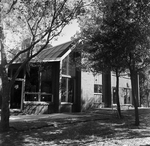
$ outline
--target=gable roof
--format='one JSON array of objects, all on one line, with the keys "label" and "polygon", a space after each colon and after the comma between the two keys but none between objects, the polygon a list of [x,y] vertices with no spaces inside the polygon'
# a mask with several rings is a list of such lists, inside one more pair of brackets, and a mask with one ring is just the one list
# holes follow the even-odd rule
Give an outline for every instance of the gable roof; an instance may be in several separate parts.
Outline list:
[{"label": "gable roof", "polygon": [[73,45],[73,42],[71,41],[64,43],[57,46],[51,47],[47,47],[47,48],[43,50],[37,55],[35,60],[38,61],[43,61],[41,62],[50,61],[60,61],[60,60],[70,49]]},{"label": "gable roof", "polygon": [[[69,41],[69,42],[64,43],[53,47],[49,45],[43,50],[34,58],[32,58],[31,62],[49,62],[56,61],[60,61],[66,57],[74,48],[75,45],[74,45],[73,41]],[[19,61],[17,61],[13,64],[20,63],[20,61]],[[1,61],[1,57],[0,59]]]}]

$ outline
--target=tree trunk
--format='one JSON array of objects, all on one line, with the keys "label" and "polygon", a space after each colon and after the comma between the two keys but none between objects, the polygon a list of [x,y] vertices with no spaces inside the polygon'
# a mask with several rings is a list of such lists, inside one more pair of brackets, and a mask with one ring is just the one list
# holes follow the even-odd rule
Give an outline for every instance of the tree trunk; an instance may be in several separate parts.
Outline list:
[{"label": "tree trunk", "polygon": [[149,93],[148,91],[146,99],[147,103],[147,107],[149,107]]},{"label": "tree trunk", "polygon": [[[2,132],[10,130],[9,129],[9,109],[10,91],[8,77],[8,72],[7,59],[6,54],[3,43],[4,43],[4,39],[3,28],[1,17],[1,13],[0,14],[0,43],[1,59],[1,68],[0,73],[2,81],[2,100],[1,117],[1,122],[0,127]],[[0,11],[1,12],[1,8]]]},{"label": "tree trunk", "polygon": [[103,96],[102,97],[104,102],[104,106],[107,107],[111,107],[111,74],[110,70],[107,71],[102,73],[102,91],[103,89],[102,93],[103,91]]},{"label": "tree trunk", "polygon": [[1,130],[2,132],[10,130],[9,129],[9,111],[10,95],[10,90],[8,78],[8,68],[6,64],[7,64],[6,60],[6,56],[2,42],[1,43],[1,71],[2,87],[2,102],[1,117]]},{"label": "tree trunk", "polygon": [[134,85],[135,85],[136,93],[135,91],[136,97],[137,107],[141,106],[140,105],[139,94],[139,76],[136,72],[135,77],[136,77]]},{"label": "tree trunk", "polygon": [[[4,132],[9,130],[9,117],[10,113],[9,112],[10,96],[10,92],[8,79],[7,74],[3,74],[2,75],[2,102],[1,117],[1,131]],[[4,73],[6,71],[2,72]]]},{"label": "tree trunk", "polygon": [[122,118],[121,113],[120,105],[119,94],[119,77],[117,69],[116,72],[116,95],[117,105],[117,109],[119,118]]},{"label": "tree trunk", "polygon": [[137,97],[136,92],[136,84],[137,82],[136,81],[137,77],[136,79],[136,74],[137,74],[135,70],[130,69],[131,79],[132,93],[132,97],[135,110],[135,125],[138,126],[139,126],[140,122],[139,121],[139,115],[137,103],[137,98],[136,95]]}]

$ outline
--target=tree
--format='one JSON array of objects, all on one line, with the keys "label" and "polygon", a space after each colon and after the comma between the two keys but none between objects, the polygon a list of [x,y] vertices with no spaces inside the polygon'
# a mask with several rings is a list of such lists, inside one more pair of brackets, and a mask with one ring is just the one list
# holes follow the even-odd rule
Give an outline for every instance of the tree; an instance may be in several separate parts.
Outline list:
[{"label": "tree", "polygon": [[139,75],[139,80],[140,84],[139,82],[140,88],[140,93],[142,107],[143,106],[149,107],[149,97],[150,89],[149,85],[150,79],[150,73],[149,68],[146,68],[146,69],[140,72]]},{"label": "tree", "polygon": [[[1,68],[0,73],[2,80],[2,98],[1,121],[1,131],[9,131],[9,107],[11,88],[13,85],[17,76],[22,68],[26,67],[29,61],[37,55],[55,38],[60,34],[63,29],[71,20],[75,18],[80,14],[80,10],[83,4],[82,1],[62,0],[58,1],[54,0],[12,0],[11,1],[7,0],[1,0],[1,9],[0,22],[1,26],[0,27],[1,63]],[[8,46],[4,43],[7,42],[8,32],[7,30],[11,31],[11,34],[16,34],[20,36],[19,40],[16,48],[10,48],[5,46]],[[10,65],[19,60],[20,57],[21,64],[11,80],[8,79],[8,69]],[[21,45],[23,40],[24,39],[30,40],[28,45],[25,49],[21,49]],[[11,54],[8,59],[7,54]],[[26,56],[23,59],[22,56]],[[5,38],[4,36],[5,33]],[[38,50],[37,48],[38,45]],[[15,54],[14,52],[15,49]]]},{"label": "tree", "polygon": [[[116,93],[117,107],[118,115],[121,119],[121,114],[119,96],[119,77],[121,73],[125,70],[125,64],[124,60],[120,57],[122,51],[118,51],[118,47],[116,46],[120,43],[117,41],[118,34],[113,31],[115,30],[111,30],[111,27],[105,23],[104,22],[104,3],[101,1],[98,2],[92,3],[92,6],[88,9],[88,13],[85,17],[84,19],[80,19],[81,31],[82,29],[80,36],[79,34],[79,39],[81,39],[83,44],[84,55],[85,54],[86,54],[89,62],[91,62],[90,65],[94,71],[95,72],[99,72],[103,71],[104,72],[108,72],[111,70],[115,72],[116,74]],[[93,7],[95,8],[91,8],[91,7]]]},{"label": "tree", "polygon": [[139,125],[138,104],[138,95],[136,94],[137,90],[136,86],[137,84],[137,74],[146,67],[149,63],[149,59],[150,55],[149,50],[149,34],[150,30],[149,26],[150,26],[149,16],[150,6],[148,1],[142,1],[136,0],[132,1],[128,0],[130,1],[118,1],[114,2],[111,8],[111,13],[113,14],[114,18],[114,25],[117,30],[117,31],[122,33],[120,36],[121,42],[121,46],[123,50],[125,53],[124,58],[126,58],[127,65],[130,72],[132,89],[132,96],[134,104],[135,110],[135,125]]},{"label": "tree", "polygon": [[[85,33],[83,39],[90,43],[93,42],[93,35],[95,39],[97,35],[98,37],[97,41],[91,45],[93,47],[91,49],[94,53],[93,57],[97,63],[97,65],[106,64],[113,61],[118,64],[119,63],[121,68],[126,68],[130,71],[132,90],[132,96],[134,104],[135,110],[135,125],[139,125],[138,102],[138,97],[136,93],[137,91],[136,84],[137,86],[137,74],[146,67],[149,63],[150,52],[149,48],[150,18],[149,14],[150,10],[150,6],[149,1],[137,0],[129,0],[125,1],[121,0],[113,0],[111,1],[96,1],[96,5],[98,6],[98,10],[102,12],[96,15],[99,17],[92,17],[92,25],[90,25],[83,30],[82,33]],[[106,60],[102,59],[99,59],[105,57]],[[96,19],[100,17],[102,19]],[[103,52],[105,55],[107,56],[103,56]],[[115,55],[112,53],[115,52]],[[95,61],[94,64],[95,66]]]}]

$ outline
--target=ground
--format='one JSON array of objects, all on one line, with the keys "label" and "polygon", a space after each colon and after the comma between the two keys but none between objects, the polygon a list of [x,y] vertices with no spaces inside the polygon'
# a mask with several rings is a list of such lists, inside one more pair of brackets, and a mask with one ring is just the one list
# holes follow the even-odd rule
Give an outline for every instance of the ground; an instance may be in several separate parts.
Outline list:
[{"label": "ground", "polygon": [[18,115],[16,117],[16,122],[13,118],[16,116],[12,116],[12,120],[10,123],[11,129],[10,127],[10,132],[0,134],[0,145],[3,146],[62,146],[119,146],[150,146],[150,109],[139,109],[140,117],[140,126],[134,126],[134,110],[130,110],[122,111],[123,119],[118,119],[115,111],[109,110],[103,110],[97,109],[99,110],[95,110],[89,111],[85,113],[73,114],[63,114],[49,115],[45,117],[37,118],[30,117],[23,119],[24,115],[17,119]]}]

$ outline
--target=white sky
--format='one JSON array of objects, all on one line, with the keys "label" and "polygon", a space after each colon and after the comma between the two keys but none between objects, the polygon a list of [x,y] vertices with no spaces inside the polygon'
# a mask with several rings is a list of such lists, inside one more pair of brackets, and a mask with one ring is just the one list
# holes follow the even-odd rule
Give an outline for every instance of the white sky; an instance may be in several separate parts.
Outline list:
[{"label": "white sky", "polygon": [[78,25],[77,20],[74,20],[73,22],[64,28],[61,34],[58,38],[57,40],[52,41],[52,45],[54,46],[67,42],[71,40],[71,36],[72,38],[76,33],[77,32],[81,31],[80,30],[79,26]]}]

